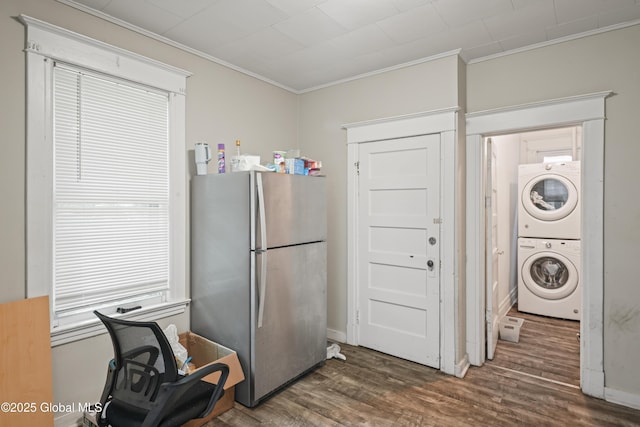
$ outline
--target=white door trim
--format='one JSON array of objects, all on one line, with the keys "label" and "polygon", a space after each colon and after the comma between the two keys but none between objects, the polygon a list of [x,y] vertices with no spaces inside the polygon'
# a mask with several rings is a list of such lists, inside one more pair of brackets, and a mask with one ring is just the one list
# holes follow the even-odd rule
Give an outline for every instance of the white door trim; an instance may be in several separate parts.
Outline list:
[{"label": "white door trim", "polygon": [[613,94],[612,90],[597,93],[474,113],[466,114],[467,144],[467,216],[466,227],[467,244],[467,350],[471,364],[481,366],[485,360],[485,345],[484,322],[485,318],[484,283],[485,256],[484,199],[482,172],[484,137],[498,134],[513,133],[542,128],[580,124],[583,128],[582,163],[582,253],[581,257],[583,289],[581,334],[581,385],[583,393],[604,399],[603,336],[603,259],[604,141],[605,99]]},{"label": "white door trim", "polygon": [[[455,256],[458,250],[455,215],[456,211],[455,200],[459,190],[456,190],[456,129],[459,107],[342,125],[347,131],[347,260],[347,317],[346,340],[348,344],[359,345],[357,322],[357,290],[358,276],[357,241],[358,219],[358,187],[357,183],[358,165],[358,144],[368,142],[437,133],[441,133],[441,219],[441,232],[440,311],[440,370],[449,374],[462,376],[466,370],[465,364],[456,360],[456,342],[465,325],[460,325],[458,321],[457,301],[460,295]],[[458,353],[464,353],[463,349],[458,349]]]}]

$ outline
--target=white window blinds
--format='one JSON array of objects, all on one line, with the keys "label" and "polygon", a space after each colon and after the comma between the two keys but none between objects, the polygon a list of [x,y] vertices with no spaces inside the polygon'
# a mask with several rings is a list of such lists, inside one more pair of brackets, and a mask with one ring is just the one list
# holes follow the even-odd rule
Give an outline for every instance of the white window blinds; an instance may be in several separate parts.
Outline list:
[{"label": "white window blinds", "polygon": [[53,75],[54,138],[53,297],[53,317],[59,321],[97,308],[122,305],[152,300],[163,301],[169,288],[169,139],[168,94],[56,63]]}]

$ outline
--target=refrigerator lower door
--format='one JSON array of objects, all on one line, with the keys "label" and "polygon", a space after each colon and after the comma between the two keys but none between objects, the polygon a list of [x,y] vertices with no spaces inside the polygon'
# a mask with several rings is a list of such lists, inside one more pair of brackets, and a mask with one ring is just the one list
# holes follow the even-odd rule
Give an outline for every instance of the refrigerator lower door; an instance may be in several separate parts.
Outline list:
[{"label": "refrigerator lower door", "polygon": [[[256,272],[260,272],[263,259],[267,257],[265,294],[258,295],[264,308],[261,328],[255,323],[255,346],[252,360],[253,398],[248,406],[254,406],[260,399],[324,361],[326,357],[326,241],[308,244],[271,249],[265,253],[256,255]],[[257,276],[257,284],[261,280]]]}]

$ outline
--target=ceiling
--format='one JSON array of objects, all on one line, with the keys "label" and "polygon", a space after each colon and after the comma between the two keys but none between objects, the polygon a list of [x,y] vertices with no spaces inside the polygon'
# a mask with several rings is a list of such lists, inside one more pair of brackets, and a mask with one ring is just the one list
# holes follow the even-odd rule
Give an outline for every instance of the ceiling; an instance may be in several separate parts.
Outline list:
[{"label": "ceiling", "polygon": [[187,0],[57,0],[62,3],[72,6],[277,85],[293,92],[300,93],[357,77],[417,62],[459,49],[461,55],[467,62],[515,50],[590,33],[614,26],[640,23],[640,0]]}]

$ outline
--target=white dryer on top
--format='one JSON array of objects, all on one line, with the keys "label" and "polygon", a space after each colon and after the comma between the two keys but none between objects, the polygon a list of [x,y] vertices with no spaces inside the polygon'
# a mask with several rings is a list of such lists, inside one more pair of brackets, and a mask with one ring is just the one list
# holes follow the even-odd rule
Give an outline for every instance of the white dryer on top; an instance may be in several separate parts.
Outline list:
[{"label": "white dryer on top", "polygon": [[579,160],[570,162],[525,164],[519,165],[519,174],[518,187],[519,191],[518,226],[518,236],[525,237],[563,239],[581,239],[580,164]]}]

